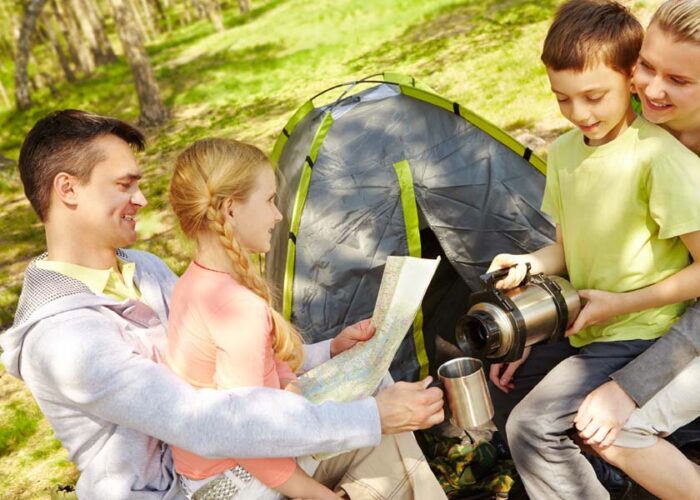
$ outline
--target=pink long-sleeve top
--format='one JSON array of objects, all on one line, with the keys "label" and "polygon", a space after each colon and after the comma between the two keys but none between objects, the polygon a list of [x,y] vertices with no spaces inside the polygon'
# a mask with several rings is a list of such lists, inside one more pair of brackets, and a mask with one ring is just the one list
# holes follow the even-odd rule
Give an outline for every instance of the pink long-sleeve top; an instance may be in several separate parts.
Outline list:
[{"label": "pink long-sleeve top", "polygon": [[[280,379],[297,379],[286,363],[277,359],[272,348],[273,334],[272,318],[266,302],[227,273],[210,270],[192,261],[174,288],[169,319],[167,364],[177,375],[195,387],[223,389],[251,386],[262,386],[280,389]],[[177,473],[193,479],[201,479],[215,475],[239,464],[269,487],[274,488],[288,480],[296,466],[295,460],[291,458],[269,459],[210,459],[173,446],[173,455]]]}]

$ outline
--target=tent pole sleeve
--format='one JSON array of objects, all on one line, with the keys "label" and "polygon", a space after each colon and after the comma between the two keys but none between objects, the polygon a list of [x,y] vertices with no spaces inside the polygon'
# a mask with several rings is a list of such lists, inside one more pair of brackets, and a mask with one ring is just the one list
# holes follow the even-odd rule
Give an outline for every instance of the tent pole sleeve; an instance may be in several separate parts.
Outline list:
[{"label": "tent pole sleeve", "polygon": [[446,110],[454,113],[463,118],[510,149],[518,155],[524,158],[540,172],[546,175],[546,163],[542,160],[529,149],[505,132],[485,119],[477,115],[471,111],[436,94],[424,90],[416,86],[411,86],[399,83],[399,88],[403,94],[424,101]]},{"label": "tent pole sleeve", "polygon": [[308,115],[314,108],[314,107],[311,101],[307,101],[294,113],[287,123],[278,137],[273,148],[270,158],[273,165],[277,166],[279,158],[289,137],[292,133],[300,121]]},{"label": "tent pole sleeve", "polygon": [[[411,257],[421,258],[421,245],[418,212],[413,184],[413,179],[409,163],[405,160],[393,164],[396,173],[400,188],[400,196],[404,218],[408,248],[408,252]],[[425,344],[423,330],[423,320],[422,307],[420,307],[413,322],[413,336],[417,360],[420,366],[420,379],[425,378],[428,374],[429,364]]]},{"label": "tent pole sleeve", "polygon": [[313,167],[322,143],[331,127],[333,120],[330,112],[326,112],[322,121],[316,132],[310,148],[309,154],[306,158],[301,174],[294,203],[290,225],[290,235],[288,243],[283,286],[282,313],[287,320],[291,320],[293,297],[293,286],[295,270],[296,250],[296,238],[298,234],[302,214],[305,204],[309,189]]}]

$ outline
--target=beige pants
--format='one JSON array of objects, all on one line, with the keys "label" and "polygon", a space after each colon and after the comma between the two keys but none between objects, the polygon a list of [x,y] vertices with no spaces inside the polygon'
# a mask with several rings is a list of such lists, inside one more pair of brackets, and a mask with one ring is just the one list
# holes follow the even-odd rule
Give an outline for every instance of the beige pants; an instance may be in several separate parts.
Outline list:
[{"label": "beige pants", "polygon": [[435,500],[446,499],[445,494],[430,468],[412,433],[406,433],[382,436],[379,446],[356,450],[322,461],[313,477],[345,498],[356,500]]}]

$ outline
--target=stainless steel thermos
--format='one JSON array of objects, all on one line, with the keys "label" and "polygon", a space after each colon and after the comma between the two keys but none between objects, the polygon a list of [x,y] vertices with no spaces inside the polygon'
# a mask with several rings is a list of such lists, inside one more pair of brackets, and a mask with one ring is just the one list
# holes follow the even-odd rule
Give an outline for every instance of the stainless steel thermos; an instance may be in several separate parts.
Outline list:
[{"label": "stainless steel thermos", "polygon": [[573,323],[580,311],[581,304],[577,292],[568,281],[558,276],[530,275],[528,266],[528,274],[524,281],[516,288],[508,290],[495,289],[495,283],[509,273],[507,268],[482,275],[481,279],[484,284],[484,290],[470,295],[467,314],[461,318],[456,327],[456,340],[461,350],[470,356],[495,362],[509,362],[520,358],[525,347],[542,341],[555,341],[562,337],[567,327]]}]

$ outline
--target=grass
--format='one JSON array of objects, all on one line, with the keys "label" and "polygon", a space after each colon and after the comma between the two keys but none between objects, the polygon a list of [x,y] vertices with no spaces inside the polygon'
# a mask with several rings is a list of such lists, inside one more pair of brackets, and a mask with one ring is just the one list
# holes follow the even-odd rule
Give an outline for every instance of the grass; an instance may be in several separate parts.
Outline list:
[{"label": "grass", "polygon": [[[142,237],[137,246],[162,256],[176,272],[182,272],[191,248],[181,236],[168,209],[167,194],[170,167],[177,152],[196,139],[211,135],[230,136],[255,143],[269,151],[286,120],[307,98],[332,85],[386,70],[413,75],[442,95],[474,111],[523,140],[531,142],[540,153],[567,125],[560,117],[539,60],[540,46],[558,0],[527,1],[523,0],[374,0],[367,2],[345,0],[254,0],[252,12],[243,17],[234,9],[224,12],[226,30],[218,34],[210,23],[203,20],[159,36],[147,46],[164,99],[173,119],[159,130],[146,130],[150,144],[140,159],[146,176],[144,185],[149,204],[140,218],[139,229]],[[0,370],[2,405],[0,415],[0,498],[32,498],[44,494],[52,483],[72,483],[77,476],[26,392]],[[122,59],[71,85],[58,85],[58,96],[44,90],[32,94],[34,105],[28,112],[0,111],[0,153],[16,160],[23,137],[35,121],[51,110],[71,107],[86,109],[136,122],[138,105],[128,66]],[[15,168],[0,168],[0,329],[10,326],[21,287],[22,271],[29,259],[44,250],[43,229],[24,198]],[[646,17],[660,0],[638,0],[631,7]],[[12,68],[5,62],[0,63],[0,78],[12,94]],[[47,480],[35,484],[36,476]]]}]

